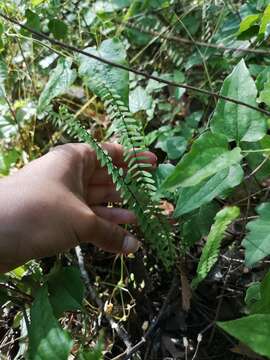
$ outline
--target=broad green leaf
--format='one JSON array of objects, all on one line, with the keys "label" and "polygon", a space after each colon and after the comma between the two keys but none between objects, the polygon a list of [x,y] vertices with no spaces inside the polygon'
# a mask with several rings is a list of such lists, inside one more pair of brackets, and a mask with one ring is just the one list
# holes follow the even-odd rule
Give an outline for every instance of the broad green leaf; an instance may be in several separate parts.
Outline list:
[{"label": "broad green leaf", "polygon": [[260,14],[251,14],[253,15],[249,15],[246,17],[241,21],[238,33],[237,33],[238,35],[250,29],[250,27],[254,25],[259,19],[260,18]]},{"label": "broad green leaf", "polygon": [[77,310],[82,309],[82,304],[84,292],[84,286],[80,276],[80,272],[78,268],[74,267],[65,267],[50,275],[48,282],[48,288],[50,295],[50,301],[53,308],[54,313],[56,317],[60,317],[64,311],[73,311]]},{"label": "broad green leaf", "polygon": [[263,38],[266,32],[267,28],[267,27],[270,22],[270,3],[266,8],[263,14],[259,31],[259,35],[263,36]]},{"label": "broad green leaf", "polygon": [[248,316],[235,320],[224,322],[219,322],[217,323],[219,327],[245,344],[258,354],[265,356],[270,357],[270,314],[256,314]]},{"label": "broad green leaf", "polygon": [[232,221],[236,219],[240,215],[240,211],[238,207],[234,206],[232,207],[226,207],[217,213],[215,217],[215,221],[212,226],[205,245],[202,252],[197,269],[197,274],[192,283],[193,287],[196,287],[207,275],[211,269],[218,259],[220,247],[225,231]]},{"label": "broad green leaf", "polygon": [[8,69],[6,63],[2,60],[0,58],[0,98],[5,96],[5,87],[4,83],[7,78],[8,74]]},{"label": "broad green leaf", "polygon": [[52,99],[64,93],[72,84],[76,78],[76,71],[71,68],[72,62],[70,59],[60,58],[56,67],[51,74],[49,80],[46,85],[40,96],[38,106],[38,112],[40,113],[46,110],[46,108],[50,103]]},{"label": "broad green leaf", "polygon": [[129,106],[131,113],[135,113],[139,111],[146,110],[150,109],[152,104],[152,98],[141,86],[137,86],[134,90],[130,92],[129,97]]},{"label": "broad green leaf", "polygon": [[263,203],[258,206],[257,211],[259,218],[255,220],[251,221],[247,224],[247,229],[250,231],[241,244],[245,247],[245,261],[247,266],[252,266],[262,259],[270,254],[270,203]]},{"label": "broad green leaf", "polygon": [[240,151],[238,147],[230,151],[228,149],[228,143],[226,139],[223,135],[207,132],[200,136],[194,143],[189,153],[187,153],[177,165],[173,173],[167,178],[163,184],[164,188],[171,191],[178,187],[188,187],[197,185],[202,181],[224,169],[229,168],[231,165],[239,163],[242,158]]},{"label": "broad green leaf", "polygon": [[[79,61],[79,74],[92,92],[98,95],[97,87],[94,79],[105,82],[109,87],[114,89],[121,98],[124,103],[128,106],[129,88],[129,75],[127,71],[107,65],[84,55],[79,55],[78,59]],[[94,55],[100,56],[102,58],[113,61],[120,64],[126,65],[126,52],[123,44],[116,38],[112,38],[103,41],[98,49],[94,48],[87,48],[85,51]]]},{"label": "broad green leaf", "polygon": [[268,271],[268,272],[263,279],[258,289],[257,301],[254,302],[254,301],[249,304],[249,310],[253,313],[266,314],[270,314],[270,271]]},{"label": "broad green leaf", "polygon": [[72,346],[72,341],[68,333],[61,328],[53,314],[53,310],[49,302],[47,289],[45,286],[39,289],[32,305],[30,314],[31,320],[29,335],[29,360],[67,360]]},{"label": "broad green leaf", "polygon": [[[266,124],[265,117],[260,112],[251,109],[245,106],[236,104],[220,99],[217,105],[211,120],[211,128],[213,133],[225,135],[229,141],[235,140],[238,144],[241,141],[245,141],[252,142],[260,140],[266,134]],[[241,60],[229,76],[225,79],[221,90],[221,94],[241,101],[253,106],[257,106],[256,103],[257,91],[254,80],[252,79],[246,66],[244,60]]]},{"label": "broad green leaf", "polygon": [[68,31],[68,26],[62,21],[57,19],[53,19],[49,21],[48,27],[50,31],[56,39],[65,39],[67,35]]},{"label": "broad green leaf", "polygon": [[208,203],[216,197],[222,194],[225,190],[231,189],[240,184],[243,178],[243,171],[240,165],[237,164],[222,170],[210,178],[202,182],[196,186],[183,188],[181,189],[174,214],[175,217],[178,217],[193,210],[198,208],[202,205]]}]

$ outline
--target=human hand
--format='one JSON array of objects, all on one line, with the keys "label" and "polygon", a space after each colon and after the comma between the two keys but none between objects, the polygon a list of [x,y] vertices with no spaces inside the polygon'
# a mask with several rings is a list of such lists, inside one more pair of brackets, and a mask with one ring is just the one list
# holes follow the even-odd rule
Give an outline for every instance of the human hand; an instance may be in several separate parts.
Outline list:
[{"label": "human hand", "polygon": [[[81,243],[91,243],[107,251],[118,253],[130,253],[136,251],[139,243],[132,235],[117,224],[133,224],[137,221],[133,213],[125,209],[102,206],[108,202],[117,202],[121,200],[105,168],[101,168],[96,158],[95,152],[86,144],[68,144],[54,148],[51,152],[32,162],[14,174],[0,181],[0,272],[5,272],[22,264],[31,259],[46,257],[71,248]],[[104,148],[108,151],[116,166],[125,168],[126,166],[123,160],[123,148],[117,144],[105,144]],[[142,153],[147,156],[151,164],[155,165],[156,157],[150,152]]]}]

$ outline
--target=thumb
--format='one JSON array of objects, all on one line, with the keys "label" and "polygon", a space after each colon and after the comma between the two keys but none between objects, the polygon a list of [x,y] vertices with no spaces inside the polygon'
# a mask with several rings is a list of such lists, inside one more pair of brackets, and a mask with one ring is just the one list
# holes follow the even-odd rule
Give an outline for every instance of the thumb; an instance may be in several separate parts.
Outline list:
[{"label": "thumb", "polygon": [[116,253],[122,253],[126,254],[136,252],[140,244],[138,240],[132,235],[124,229],[118,225],[112,223],[90,212],[89,216],[85,219],[79,235],[80,235],[80,242],[90,242],[96,246],[106,251]]}]

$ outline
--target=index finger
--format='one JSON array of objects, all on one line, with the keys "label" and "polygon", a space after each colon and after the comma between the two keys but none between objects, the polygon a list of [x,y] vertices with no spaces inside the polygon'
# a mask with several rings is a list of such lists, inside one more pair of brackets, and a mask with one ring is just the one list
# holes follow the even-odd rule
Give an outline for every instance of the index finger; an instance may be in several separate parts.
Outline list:
[{"label": "index finger", "polygon": [[[114,165],[118,167],[127,168],[127,164],[124,158],[124,149],[122,145],[115,143],[104,143],[102,146],[108,153],[112,159]],[[146,159],[140,159],[139,162],[142,163],[148,163],[154,165],[156,164],[157,160],[157,158],[155,154],[149,151],[144,151],[136,153],[136,155],[132,154],[132,150],[131,153],[131,158],[135,156],[141,158],[141,157]]]}]

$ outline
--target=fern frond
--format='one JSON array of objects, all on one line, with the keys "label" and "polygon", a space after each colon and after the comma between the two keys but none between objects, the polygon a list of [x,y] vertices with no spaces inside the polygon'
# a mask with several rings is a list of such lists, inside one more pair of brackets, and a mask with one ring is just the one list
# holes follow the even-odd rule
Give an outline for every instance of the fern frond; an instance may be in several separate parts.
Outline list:
[{"label": "fern frond", "polygon": [[[111,176],[116,188],[120,193],[124,203],[135,213],[141,230],[147,243],[152,248],[163,263],[166,269],[170,269],[174,262],[175,254],[172,231],[166,218],[162,213],[158,203],[152,200],[152,195],[155,190],[154,182],[150,174],[141,169],[139,165],[146,165],[148,164],[138,164],[137,161],[146,159],[141,156],[131,158],[131,153],[134,156],[133,148],[130,143],[126,142],[128,148],[125,152],[126,157],[129,162],[130,167],[127,175],[124,175],[123,169],[115,167],[110,156],[82,125],[63,107],[61,107],[59,114],[54,113],[52,117],[52,121],[54,125],[63,129],[70,135],[82,142],[89,144],[95,151],[98,159],[101,165],[106,167],[108,172]],[[142,151],[135,150],[135,155]],[[116,112],[116,118],[120,115]],[[142,166],[143,170],[148,167]],[[128,110],[125,107],[125,112]]]},{"label": "fern frond", "polygon": [[225,231],[229,224],[239,216],[240,212],[238,207],[234,206],[235,207],[226,207],[220,211],[216,214],[215,221],[211,228],[210,232],[208,236],[207,241],[203,249],[197,269],[197,275],[192,282],[192,286],[195,287],[205,278],[216,262],[218,258],[220,251],[221,242],[223,239]]},{"label": "fern frond", "polygon": [[[147,149],[144,142],[144,135],[142,131],[141,125],[132,115],[127,107],[122,101],[119,95],[103,81],[95,79],[95,84],[100,97],[104,104],[107,113],[110,119],[114,124],[116,134],[119,138],[119,142],[123,145],[124,151],[124,158],[128,165],[129,171],[133,179],[136,179],[136,185],[139,191],[149,195],[152,197],[156,191],[155,182],[152,178],[152,175],[143,169],[151,168],[151,165],[140,161],[145,160],[140,154]],[[138,161],[138,156],[141,159]]]}]

